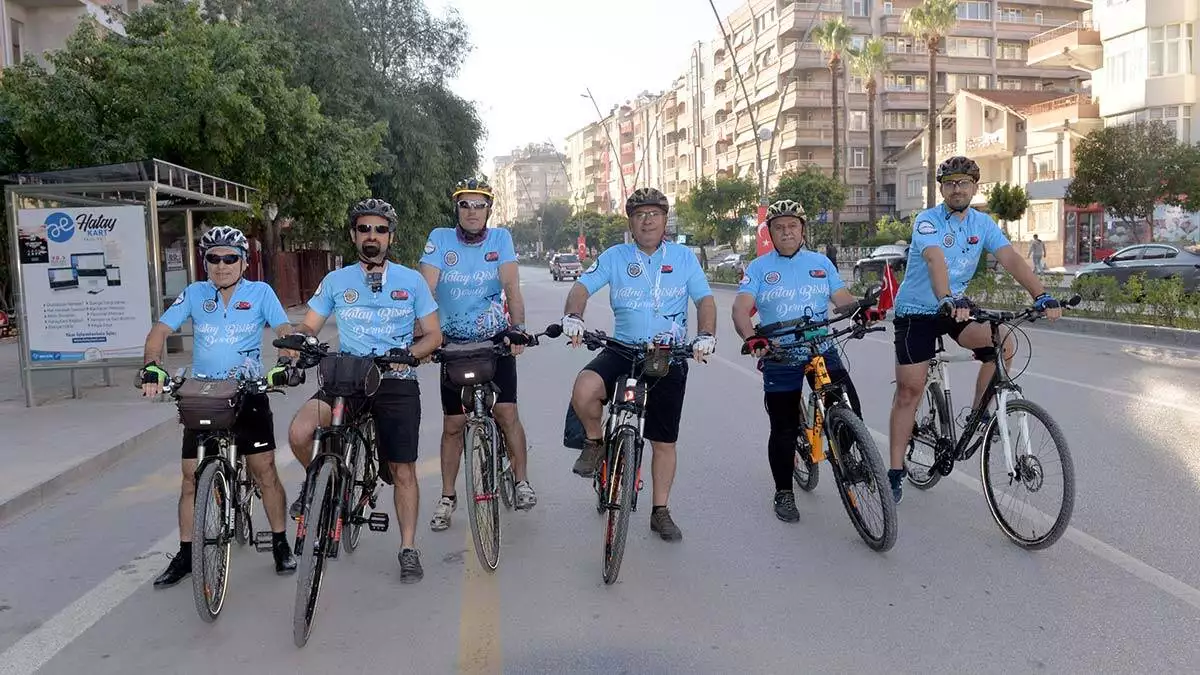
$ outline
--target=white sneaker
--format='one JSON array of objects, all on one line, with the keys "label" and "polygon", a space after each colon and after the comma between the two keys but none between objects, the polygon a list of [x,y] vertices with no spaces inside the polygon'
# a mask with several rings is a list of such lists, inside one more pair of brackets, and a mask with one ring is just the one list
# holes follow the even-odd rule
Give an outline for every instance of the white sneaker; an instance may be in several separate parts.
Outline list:
[{"label": "white sneaker", "polygon": [[430,525],[432,531],[443,531],[449,528],[451,524],[451,515],[456,507],[456,500],[449,497],[443,496],[436,507],[435,512]]},{"label": "white sneaker", "polygon": [[532,509],[537,503],[537,497],[535,492],[528,481],[523,481],[516,484],[515,489],[515,508],[522,511]]}]

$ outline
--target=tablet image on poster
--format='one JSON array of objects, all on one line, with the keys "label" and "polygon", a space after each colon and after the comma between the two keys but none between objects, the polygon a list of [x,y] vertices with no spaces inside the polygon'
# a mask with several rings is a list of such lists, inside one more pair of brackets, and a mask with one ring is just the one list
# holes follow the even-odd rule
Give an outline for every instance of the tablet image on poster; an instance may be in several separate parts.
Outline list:
[{"label": "tablet image on poster", "polygon": [[56,361],[84,361],[141,356],[151,320],[151,302],[149,285],[145,275],[148,268],[145,211],[142,206],[76,207],[53,209],[24,209],[17,212],[30,359],[35,362]]}]

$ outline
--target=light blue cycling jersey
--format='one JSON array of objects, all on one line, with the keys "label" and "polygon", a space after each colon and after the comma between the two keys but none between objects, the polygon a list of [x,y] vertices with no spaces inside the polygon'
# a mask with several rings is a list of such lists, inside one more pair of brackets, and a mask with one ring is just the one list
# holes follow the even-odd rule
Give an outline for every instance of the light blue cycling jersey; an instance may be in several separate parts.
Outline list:
[{"label": "light blue cycling jersey", "polygon": [[[415,322],[435,312],[437,305],[425,280],[416,270],[389,261],[384,267],[375,270],[379,291],[373,291],[364,268],[358,263],[331,272],[325,277],[308,303],[309,308],[325,318],[335,313],[338,327],[340,351],[360,356],[381,355],[394,348],[408,348],[412,345]],[[416,379],[415,369],[409,368],[400,371],[388,371],[385,376],[400,379]]]},{"label": "light blue cycling jersey", "polygon": [[506,263],[515,263],[517,259],[510,232],[502,228],[488,228],[484,242],[472,245],[461,242],[454,228],[438,228],[431,232],[420,263],[430,265],[440,270],[436,291],[440,324],[447,341],[463,343],[490,339],[510,327],[503,300],[499,268]]},{"label": "light blue cycling jersey", "polygon": [[255,378],[264,376],[264,368],[261,357],[262,334],[265,324],[275,328],[290,322],[273,288],[266,283],[242,279],[237,285],[227,305],[218,290],[210,281],[195,282],[186,287],[167,310],[160,317],[159,321],[175,331],[190,317],[193,323],[194,339],[192,377],[199,379],[221,379],[239,376]]},{"label": "light blue cycling jersey", "polygon": [[[754,297],[762,325],[810,317],[815,323],[826,319],[833,294],[845,286],[836,268],[827,256],[801,248],[792,258],[784,257],[774,250],[749,262],[737,293]],[[786,348],[797,340],[793,334],[778,339],[783,362],[763,360],[762,365],[765,391],[794,391],[801,388],[804,366],[813,355],[804,347]],[[833,342],[825,341],[820,344],[821,354],[833,350]],[[827,334],[828,330],[822,327],[819,334]]]},{"label": "light blue cycling jersey", "polygon": [[606,285],[610,285],[610,304],[614,314],[614,338],[628,343],[659,342],[666,344],[687,342],[688,299],[697,302],[713,294],[695,253],[684,246],[664,241],[654,253],[648,256],[633,243],[615,245],[604,251],[578,281],[592,295]]},{"label": "light blue cycling jersey", "polygon": [[915,218],[906,271],[895,301],[895,316],[937,314],[940,299],[936,297],[930,279],[928,266],[922,254],[928,248],[934,246],[940,247],[945,257],[949,276],[951,294],[957,296],[964,293],[977,268],[984,247],[993,254],[1010,243],[991,217],[970,207],[961,221],[953,216],[950,210],[943,204],[922,212]]}]

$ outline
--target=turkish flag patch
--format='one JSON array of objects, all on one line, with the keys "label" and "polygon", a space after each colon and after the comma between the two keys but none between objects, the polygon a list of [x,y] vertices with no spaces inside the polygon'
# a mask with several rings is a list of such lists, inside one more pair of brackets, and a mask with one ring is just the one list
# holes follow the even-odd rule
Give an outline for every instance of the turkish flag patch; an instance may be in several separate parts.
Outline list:
[{"label": "turkish flag patch", "polygon": [[401,301],[409,299],[409,294],[407,290],[402,289],[398,289],[391,292],[391,298],[394,300]]},{"label": "turkish flag patch", "polygon": [[485,254],[485,261],[489,262],[493,262],[498,260],[499,256],[498,251],[490,251]]},{"label": "turkish flag patch", "polygon": [[235,310],[247,310],[251,309],[251,303],[247,301],[240,301],[235,304]]},{"label": "turkish flag patch", "polygon": [[672,273],[673,269],[671,265],[667,265],[663,264],[660,271],[662,273]]},{"label": "turkish flag patch", "polygon": [[972,245],[977,244],[979,241],[979,237],[975,235],[971,235],[968,239],[968,243]]},{"label": "turkish flag patch", "polygon": [[809,272],[811,277],[816,278],[826,278],[826,271],[823,269],[814,269]]}]

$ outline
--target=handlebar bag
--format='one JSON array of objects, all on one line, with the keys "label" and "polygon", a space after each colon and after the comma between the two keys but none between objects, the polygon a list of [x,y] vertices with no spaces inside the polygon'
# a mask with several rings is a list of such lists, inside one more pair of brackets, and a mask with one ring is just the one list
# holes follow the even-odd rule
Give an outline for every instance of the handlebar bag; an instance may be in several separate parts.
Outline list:
[{"label": "handlebar bag", "polygon": [[492,342],[474,342],[462,344],[450,344],[443,347],[441,359],[444,373],[451,384],[457,387],[486,384],[494,380],[497,359]]},{"label": "handlebar bag", "polygon": [[647,349],[643,367],[643,375],[647,377],[656,378],[660,378],[666,376],[669,371],[671,363],[671,352],[670,347],[659,347],[655,346]]},{"label": "handlebar bag", "polygon": [[380,384],[381,373],[373,358],[342,353],[324,357],[318,367],[318,380],[321,390],[330,396],[353,397],[368,397],[375,394]]},{"label": "handlebar bag", "polygon": [[232,429],[238,413],[241,394],[238,381],[234,379],[207,380],[203,379],[189,379],[182,384],[177,391],[180,422],[188,429],[199,431],[222,431]]}]

